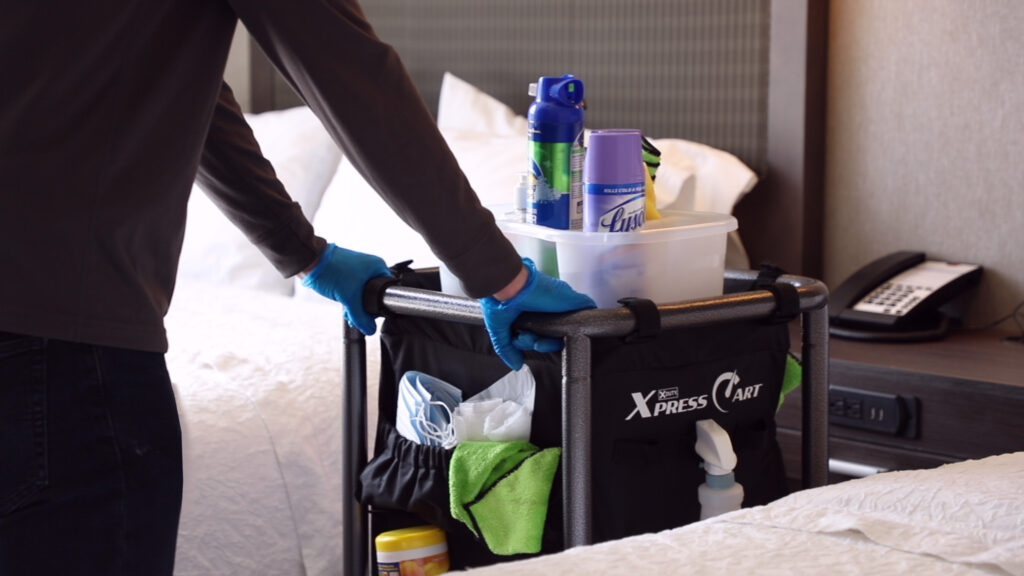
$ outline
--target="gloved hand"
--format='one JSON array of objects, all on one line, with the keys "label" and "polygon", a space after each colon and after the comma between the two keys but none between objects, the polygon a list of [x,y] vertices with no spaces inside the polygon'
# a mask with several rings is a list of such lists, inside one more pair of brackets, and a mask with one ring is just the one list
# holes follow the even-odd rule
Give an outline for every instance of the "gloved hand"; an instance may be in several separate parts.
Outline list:
[{"label": "gloved hand", "polygon": [[377,330],[374,318],[367,313],[363,306],[363,292],[365,284],[372,278],[392,275],[384,261],[376,256],[353,251],[338,247],[331,242],[322,254],[317,264],[302,280],[302,285],[312,289],[323,296],[343,304],[345,311],[344,315],[347,322],[365,335],[371,335]]},{"label": "gloved hand", "polygon": [[514,340],[511,333],[511,325],[521,312],[565,312],[588,308],[595,308],[597,304],[589,297],[575,291],[565,282],[539,272],[529,257],[522,259],[529,273],[526,283],[520,292],[510,300],[500,301],[491,296],[480,299],[485,323],[495,352],[513,370],[518,370],[523,364],[523,350],[534,350],[542,352],[552,352],[562,349],[562,340],[552,338],[541,338],[528,332],[520,333]]}]

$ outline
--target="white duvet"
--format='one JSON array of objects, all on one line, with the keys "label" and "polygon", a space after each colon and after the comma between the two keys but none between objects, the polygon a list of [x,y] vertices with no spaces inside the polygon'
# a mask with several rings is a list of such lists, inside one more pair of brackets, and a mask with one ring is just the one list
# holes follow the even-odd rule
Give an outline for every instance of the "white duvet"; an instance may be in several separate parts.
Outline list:
[{"label": "white duvet", "polygon": [[[341,421],[340,398],[343,318],[341,306],[327,301],[311,302],[271,294],[186,282],[178,287],[167,321],[170,346],[168,365],[178,396],[185,437],[185,486],[176,560],[177,575],[340,575]],[[367,339],[372,375],[378,364],[375,339]],[[374,376],[370,398],[376,399]]]},{"label": "white duvet", "polygon": [[1024,574],[1024,452],[950,465],[934,470],[894,472],[793,494],[768,506],[747,509],[668,531],[574,549],[555,555],[467,571],[475,576],[509,576],[547,574],[627,575],[656,574],[766,574],[937,575]]}]

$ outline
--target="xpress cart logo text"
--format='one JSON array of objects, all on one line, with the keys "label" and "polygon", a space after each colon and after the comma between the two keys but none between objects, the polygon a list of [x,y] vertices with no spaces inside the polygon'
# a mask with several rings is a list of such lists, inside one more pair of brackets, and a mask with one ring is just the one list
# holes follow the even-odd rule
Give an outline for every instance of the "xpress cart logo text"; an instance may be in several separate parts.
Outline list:
[{"label": "xpress cart logo text", "polygon": [[736,404],[750,400],[759,396],[763,383],[744,385],[737,371],[723,372],[717,377],[708,393],[682,397],[678,386],[649,391],[646,395],[640,392],[630,393],[635,406],[624,420],[630,420],[637,416],[641,418],[650,418],[664,415],[685,413],[704,409],[712,404],[720,413],[728,413]]}]

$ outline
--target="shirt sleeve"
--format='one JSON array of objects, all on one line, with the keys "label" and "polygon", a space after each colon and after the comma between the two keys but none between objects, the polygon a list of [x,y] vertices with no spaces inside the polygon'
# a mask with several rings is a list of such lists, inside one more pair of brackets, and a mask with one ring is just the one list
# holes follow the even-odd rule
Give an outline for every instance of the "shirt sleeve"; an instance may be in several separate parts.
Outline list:
[{"label": "shirt sleeve", "polygon": [[522,267],[521,259],[496,225],[492,214],[482,206],[447,145],[394,49],[377,38],[356,0],[229,0],[239,18],[279,71],[316,114],[357,169],[396,213],[424,238],[433,251],[462,282],[467,293],[475,297],[493,294],[509,283]]},{"label": "shirt sleeve", "polygon": [[272,165],[265,158],[228,85],[223,83],[218,98],[201,158],[197,181],[202,189],[220,209],[270,261],[286,277],[292,276],[310,266],[326,246],[325,240],[314,235],[313,228],[297,203],[292,200],[277,177]]}]

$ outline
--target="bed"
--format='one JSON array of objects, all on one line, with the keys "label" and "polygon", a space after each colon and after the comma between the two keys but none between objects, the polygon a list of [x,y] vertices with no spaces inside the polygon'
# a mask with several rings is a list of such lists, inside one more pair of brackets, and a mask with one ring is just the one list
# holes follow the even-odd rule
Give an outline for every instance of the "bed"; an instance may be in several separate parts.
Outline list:
[{"label": "bed", "polygon": [[480,576],[502,576],[587,573],[595,576],[641,574],[719,574],[933,574],[956,575],[1024,574],[1024,499],[1019,488],[1024,480],[1024,453],[1019,452],[947,465],[931,470],[892,472],[795,493],[766,506],[744,509],[672,530],[572,549],[561,553],[464,572]]},{"label": "bed", "polygon": [[194,281],[181,284],[167,319],[171,350],[167,357],[183,426],[184,488],[175,573],[180,575],[307,574],[336,574],[340,552],[340,470],[341,442],[340,391],[342,318],[337,306],[253,290]]},{"label": "bed", "polygon": [[[485,2],[469,0],[367,0],[363,6],[379,34],[397,47],[446,138],[485,205],[507,203],[525,150],[526,85],[538,76],[572,72],[585,81],[588,95],[587,127],[640,127],[665,153],[656,185],[659,207],[733,212],[740,220],[740,233],[731,237],[726,264],[739,269],[767,259],[794,273],[815,276],[820,264],[820,171],[824,9],[816,2],[799,0],[651,1],[630,9],[613,0]],[[341,451],[342,309],[277,274],[197,189],[192,194],[176,292],[167,320],[170,348],[168,363],[178,399],[185,439],[185,488],[177,555],[176,574],[341,574]],[[390,263],[411,259],[421,268],[438,262],[418,237],[397,219],[362,179],[312,115],[254,47],[251,66],[253,111],[247,118],[282,181],[321,235],[342,246],[377,254]],[[367,338],[369,384],[373,388],[379,359],[377,339]],[[371,405],[369,427],[377,414]]]}]

